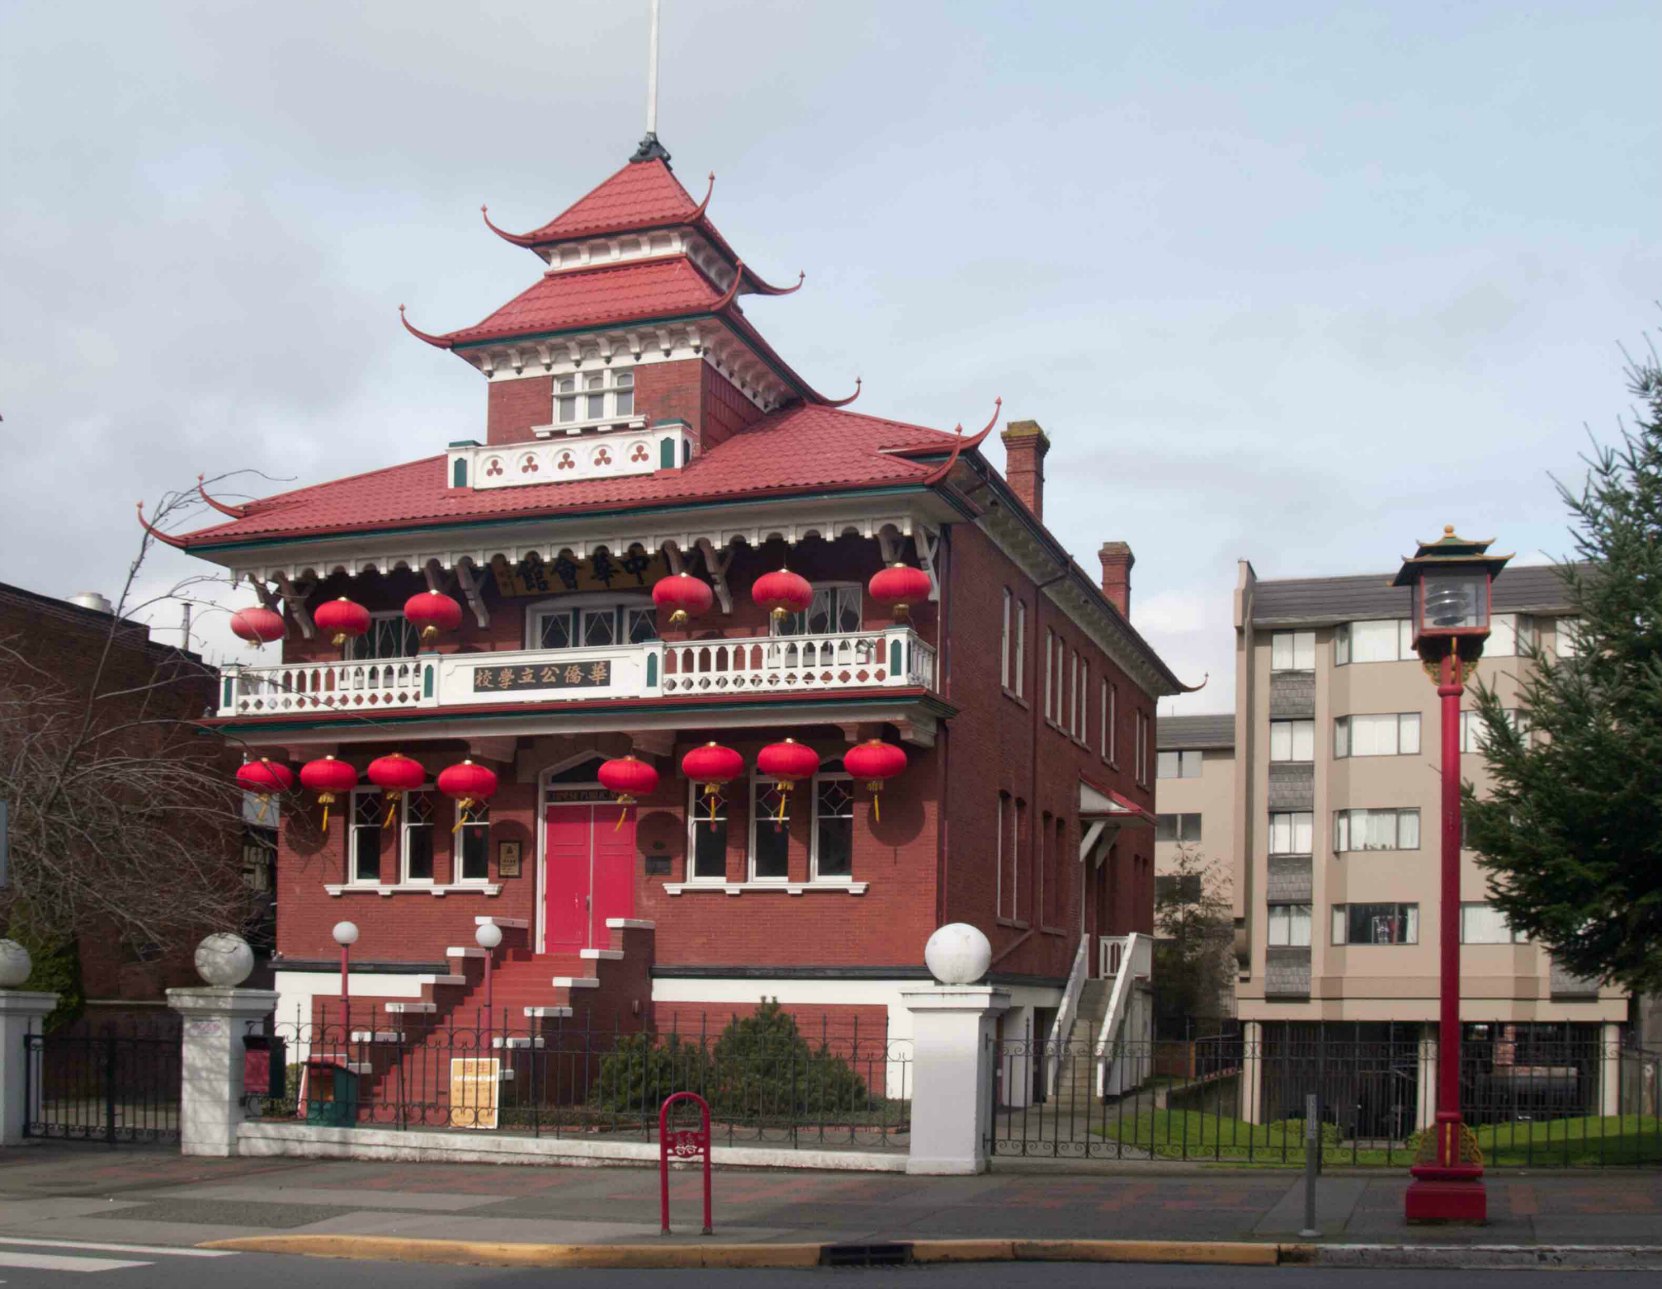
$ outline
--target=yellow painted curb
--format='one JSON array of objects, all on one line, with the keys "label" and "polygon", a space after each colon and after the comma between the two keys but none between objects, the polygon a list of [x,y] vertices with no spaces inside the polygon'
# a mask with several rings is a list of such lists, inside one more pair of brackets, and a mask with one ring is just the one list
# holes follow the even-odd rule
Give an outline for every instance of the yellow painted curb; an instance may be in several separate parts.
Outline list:
[{"label": "yellow painted curb", "polygon": [[819,1266],[822,1244],[748,1244],[574,1245],[442,1240],[369,1236],[296,1234],[290,1235],[244,1237],[203,1243],[199,1248],[367,1260],[515,1267],[558,1267],[600,1269],[737,1268],[798,1268]]},{"label": "yellow painted curb", "polygon": [[1253,1266],[1278,1265],[1280,1248],[1273,1244],[1242,1242],[1153,1241],[1143,1240],[1052,1240],[1015,1241],[1013,1248],[1014,1260],[1024,1261],[1174,1263]]}]

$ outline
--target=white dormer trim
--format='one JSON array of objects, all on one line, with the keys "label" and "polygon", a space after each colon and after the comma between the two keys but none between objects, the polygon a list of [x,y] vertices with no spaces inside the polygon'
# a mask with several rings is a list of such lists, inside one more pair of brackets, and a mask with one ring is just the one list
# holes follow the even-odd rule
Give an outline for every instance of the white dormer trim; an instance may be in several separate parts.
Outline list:
[{"label": "white dormer trim", "polygon": [[561,244],[538,252],[549,266],[544,275],[551,276],[594,269],[621,263],[664,259],[685,256],[724,292],[732,283],[734,267],[706,238],[686,227],[642,233],[628,233]]},{"label": "white dormer trim", "polygon": [[[679,420],[643,428],[600,434],[558,435],[550,440],[506,445],[456,445],[448,449],[446,478],[451,488],[465,487],[476,491],[595,478],[650,474],[662,469],[678,469],[691,459],[691,427]],[[465,466],[465,481],[458,484],[458,462]]]}]

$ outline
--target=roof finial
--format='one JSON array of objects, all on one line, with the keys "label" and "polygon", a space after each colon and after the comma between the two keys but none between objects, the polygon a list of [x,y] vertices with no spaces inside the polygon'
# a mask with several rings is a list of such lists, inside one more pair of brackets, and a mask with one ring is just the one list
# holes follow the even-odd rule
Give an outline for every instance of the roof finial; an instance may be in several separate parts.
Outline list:
[{"label": "roof finial", "polygon": [[649,58],[647,92],[646,133],[630,161],[638,163],[658,159],[667,163],[671,157],[658,140],[656,131],[658,84],[660,16],[660,0],[649,0]]}]

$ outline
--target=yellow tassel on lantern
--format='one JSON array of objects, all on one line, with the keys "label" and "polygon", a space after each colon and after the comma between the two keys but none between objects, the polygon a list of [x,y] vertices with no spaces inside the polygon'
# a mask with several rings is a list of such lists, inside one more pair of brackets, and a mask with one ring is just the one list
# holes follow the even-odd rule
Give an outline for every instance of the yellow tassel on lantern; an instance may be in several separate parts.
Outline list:
[{"label": "yellow tassel on lantern", "polygon": [[459,798],[457,802],[457,820],[452,830],[453,835],[457,834],[467,822],[467,812],[474,803],[473,798]]},{"label": "yellow tassel on lantern", "polygon": [[333,793],[324,792],[319,794],[318,802],[323,808],[322,813],[321,830],[323,834],[327,835],[330,807],[336,799]]},{"label": "yellow tassel on lantern", "polygon": [[420,638],[423,643],[430,643],[437,638],[440,633],[438,627],[433,625],[428,625],[421,630]]},{"label": "yellow tassel on lantern", "polygon": [[391,828],[402,793],[398,791],[388,791],[387,796],[389,807],[387,815],[382,828]]},{"label": "yellow tassel on lantern", "polygon": [[684,610],[678,609],[671,613],[669,624],[673,627],[679,627],[689,620],[689,614]]},{"label": "yellow tassel on lantern", "polygon": [[709,809],[709,823],[713,830],[717,820],[716,815],[717,799],[721,786],[713,782],[705,785],[704,791]]},{"label": "yellow tassel on lantern", "polygon": [[881,790],[880,785],[876,784],[870,785],[872,793],[872,800],[873,816],[874,820],[880,822],[880,796]]},{"label": "yellow tassel on lantern", "polygon": [[635,798],[625,794],[618,797],[618,802],[622,808],[618,819],[614,827],[614,832],[618,831],[627,818],[628,808],[635,803]]}]

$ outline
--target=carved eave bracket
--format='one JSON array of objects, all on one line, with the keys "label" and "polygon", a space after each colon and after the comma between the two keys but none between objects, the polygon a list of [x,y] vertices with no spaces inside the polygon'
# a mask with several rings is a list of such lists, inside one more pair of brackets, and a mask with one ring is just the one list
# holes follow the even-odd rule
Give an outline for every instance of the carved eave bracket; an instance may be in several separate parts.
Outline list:
[{"label": "carved eave bracket", "polygon": [[735,553],[730,543],[717,552],[712,542],[707,538],[699,538],[697,544],[701,553],[722,613],[730,616],[733,611],[732,594],[727,582],[727,573]]}]

